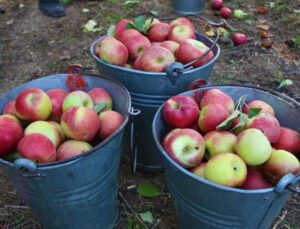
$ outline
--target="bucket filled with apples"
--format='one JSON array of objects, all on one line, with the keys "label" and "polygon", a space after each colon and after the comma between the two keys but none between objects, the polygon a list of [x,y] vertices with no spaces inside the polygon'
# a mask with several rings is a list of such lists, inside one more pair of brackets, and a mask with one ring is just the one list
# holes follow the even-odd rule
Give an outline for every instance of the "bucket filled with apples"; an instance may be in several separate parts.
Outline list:
[{"label": "bucket filled with apples", "polygon": [[[162,19],[161,20],[139,16],[134,21],[125,19],[120,21],[110,29],[108,35],[103,36],[96,40],[91,46],[90,51],[91,55],[97,64],[100,74],[113,78],[124,84],[129,91],[131,95],[133,106],[141,111],[141,114],[136,117],[134,121],[135,127],[135,134],[126,134],[127,142],[130,142],[129,136],[133,135],[137,148],[137,165],[142,169],[150,171],[160,170],[162,167],[162,161],[154,143],[151,131],[151,123],[144,120],[152,120],[157,109],[165,100],[171,96],[188,90],[191,84],[196,82],[204,84],[208,82],[213,66],[219,55],[220,51],[220,47],[212,40],[200,33],[196,32],[195,26],[191,18],[183,17],[167,21]],[[210,22],[217,26],[221,26],[224,22],[216,23]],[[133,153],[128,151],[129,147],[125,146],[125,150],[128,154]],[[201,19],[196,19],[200,24]]]},{"label": "bucket filled with apples", "polygon": [[14,185],[22,198],[26,201],[45,228],[112,228],[117,220],[118,210],[117,196],[118,190],[118,174],[120,158],[120,147],[125,126],[128,120],[128,111],[131,105],[129,92],[120,83],[101,76],[72,74],[58,74],[31,81],[11,90],[0,98],[0,167],[4,173]]},{"label": "bucket filled with apples", "polygon": [[156,144],[164,159],[164,166],[168,187],[174,202],[179,228],[269,228],[291,194],[300,192],[296,187],[300,180],[300,166],[299,162],[300,148],[300,114],[299,110],[300,104],[288,97],[272,91],[248,86],[205,86],[199,89],[170,97],[158,110],[153,121],[153,133]]}]

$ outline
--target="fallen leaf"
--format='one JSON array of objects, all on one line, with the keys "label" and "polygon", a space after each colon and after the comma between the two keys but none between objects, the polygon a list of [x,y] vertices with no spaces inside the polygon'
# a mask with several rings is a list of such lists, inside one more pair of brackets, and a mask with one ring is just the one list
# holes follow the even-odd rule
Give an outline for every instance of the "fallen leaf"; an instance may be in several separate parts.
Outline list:
[{"label": "fallen leaf", "polygon": [[95,20],[91,19],[83,26],[83,32],[98,32],[102,30],[102,28],[100,27],[95,27],[97,26],[97,22]]},{"label": "fallen leaf", "polygon": [[256,28],[259,29],[267,31],[270,29],[270,26],[265,24],[260,24],[256,25]]},{"label": "fallen leaf", "polygon": [[261,7],[256,8],[255,13],[260,14],[264,14],[268,13],[268,8],[264,6],[259,6]]},{"label": "fallen leaf", "polygon": [[151,212],[149,211],[145,211],[147,212],[139,213],[139,214],[142,220],[147,223],[153,224],[153,217]]},{"label": "fallen leaf", "polygon": [[160,195],[160,190],[155,186],[151,183],[143,183],[139,185],[137,189],[138,193],[142,196],[147,197],[155,197]]}]

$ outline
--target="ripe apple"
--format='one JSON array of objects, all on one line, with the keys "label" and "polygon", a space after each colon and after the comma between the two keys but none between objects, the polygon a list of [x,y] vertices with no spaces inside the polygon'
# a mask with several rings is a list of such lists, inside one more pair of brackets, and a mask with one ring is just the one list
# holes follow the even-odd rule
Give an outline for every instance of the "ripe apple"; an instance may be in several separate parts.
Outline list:
[{"label": "ripe apple", "polygon": [[197,104],[194,99],[188,96],[180,95],[175,95],[177,96],[173,96],[167,100],[163,106],[163,117],[165,122],[170,125],[177,128],[186,128],[192,125],[197,119],[199,115],[199,108]]},{"label": "ripe apple", "polygon": [[146,49],[148,49],[151,45],[151,43],[147,37],[142,35],[138,35],[133,37],[125,43],[125,45],[127,48],[129,53],[129,57],[133,60],[134,60],[138,57],[142,55]]},{"label": "ripe apple", "polygon": [[238,155],[232,153],[224,152],[219,154],[218,154],[210,159],[207,163],[206,168],[205,166],[204,173],[205,179],[218,184],[230,187],[237,187],[241,186],[244,182],[246,178],[247,174],[247,167],[245,163]]},{"label": "ripe apple", "polygon": [[165,41],[164,40],[161,44],[160,42],[160,46],[161,46],[168,49],[169,50],[175,55],[175,54],[179,47],[179,43],[178,43],[174,41],[169,40]]},{"label": "ripe apple", "polygon": [[190,170],[192,173],[196,175],[205,179],[204,171],[207,164],[207,162],[201,162],[200,164]]},{"label": "ripe apple", "polygon": [[21,126],[16,121],[11,118],[3,116],[0,116],[0,156],[4,156],[8,154],[13,151],[16,147],[16,146],[19,141],[23,136],[23,130]]},{"label": "ripe apple", "polygon": [[57,147],[62,141],[60,134],[57,129],[53,125],[46,121],[36,121],[31,123],[25,128],[24,135],[26,136],[30,134],[37,133],[41,134],[49,138],[50,141]]},{"label": "ripe apple", "polygon": [[176,134],[181,132],[181,129],[180,128],[176,128],[171,131],[166,135],[165,136],[163,139],[162,143],[162,147],[165,148],[165,145],[169,138],[172,136],[176,135]]},{"label": "ripe apple", "polygon": [[174,20],[169,23],[171,24],[169,24],[171,28],[172,28],[178,25],[186,25],[190,27],[194,32],[195,30],[195,28],[192,22],[188,19],[184,17],[179,17],[181,18],[174,19]]},{"label": "ripe apple", "polygon": [[127,24],[133,24],[133,22],[129,20],[125,19],[124,19],[120,21],[116,24],[114,32],[114,37],[119,40],[121,35],[126,29]]},{"label": "ripe apple", "polygon": [[272,144],[275,149],[280,149],[285,150],[292,153],[296,155],[299,155],[300,153],[300,134],[296,131],[289,128],[281,127],[280,135],[278,140]]},{"label": "ripe apple", "polygon": [[169,24],[162,22],[158,22],[160,23],[156,23],[151,26],[147,33],[147,36],[151,42],[162,42],[167,40],[169,32],[171,28]]},{"label": "ripe apple", "polygon": [[96,135],[99,128],[99,118],[96,112],[91,109],[87,107],[80,106],[76,106],[70,108],[63,112],[63,114],[61,118],[61,126],[66,137],[70,138],[71,139],[83,141],[88,141],[92,139]]},{"label": "ripe apple", "polygon": [[223,6],[223,1],[221,0],[212,0],[210,3],[211,7],[216,10],[220,10]]},{"label": "ripe apple", "polygon": [[45,120],[49,117],[52,111],[52,105],[51,101],[49,97],[45,92],[38,88],[28,88],[30,89],[26,89],[19,94],[16,99],[15,106],[16,112],[18,117],[24,120],[30,121]]},{"label": "ripe apple", "polygon": [[262,164],[268,160],[271,155],[272,151],[272,148],[270,143],[267,138],[260,130],[252,128],[244,130],[237,136],[237,139],[235,145],[235,150],[238,155],[245,161],[247,165],[253,166]]},{"label": "ripe apple", "polygon": [[276,185],[277,183],[285,174],[290,173],[297,175],[300,171],[300,165],[298,159],[291,153],[287,151],[283,150],[274,150],[271,155],[269,159],[264,163],[262,171],[267,180],[273,184]]},{"label": "ripe apple", "polygon": [[272,186],[263,176],[261,172],[256,170],[249,170],[248,168],[247,175],[246,179],[244,183],[241,187],[242,189],[249,190],[256,190],[260,189],[271,188]]},{"label": "ripe apple", "polygon": [[2,114],[4,115],[0,115],[0,119],[2,117],[6,117],[12,119],[18,123],[18,124],[22,126],[21,122],[18,118],[17,116],[10,114]]},{"label": "ripe apple", "polygon": [[[179,45],[176,55],[177,60],[183,63],[184,64],[186,64],[202,56],[207,52],[209,48],[203,43],[197,40],[193,39],[187,39]],[[214,55],[212,51],[208,51],[210,52],[204,57],[195,63],[194,62],[193,67],[198,67],[203,65],[207,63],[212,59],[213,59]]]},{"label": "ripe apple", "polygon": [[180,165],[185,168],[190,168],[194,167],[200,163],[204,155],[205,149],[205,144],[201,134],[196,131],[191,129],[186,128],[184,129],[174,129],[167,135],[168,139],[164,140],[164,149],[172,159]]},{"label": "ripe apple", "polygon": [[[101,42],[99,48],[99,58],[104,61],[113,65],[122,66],[127,62],[128,58],[128,51],[125,45],[116,39],[114,38],[109,38],[111,39],[106,39]],[[125,31],[122,33],[123,34]]]},{"label": "ripe apple", "polygon": [[219,12],[220,16],[223,18],[230,18],[232,16],[232,12],[230,8],[226,7],[222,7]]},{"label": "ripe apple", "polygon": [[207,133],[211,131],[216,130],[216,127],[224,121],[230,116],[230,114],[226,108],[224,108],[224,106],[214,103],[213,103],[205,106],[204,106],[200,112],[200,115],[198,119],[198,125],[200,129],[203,133]]},{"label": "ripe apple", "polygon": [[49,139],[49,138],[44,135],[38,133],[34,133],[23,137],[19,142],[17,146],[17,151],[20,153],[21,157],[26,158],[39,163],[50,163],[55,161],[56,159],[56,151],[55,146]]},{"label": "ripe apple", "polygon": [[111,96],[105,89],[98,87],[96,87],[92,89],[88,92],[88,95],[92,98],[94,105],[96,105],[103,102],[106,103],[106,107],[101,111],[109,110],[112,109],[113,103],[113,101]]},{"label": "ripe apple", "polygon": [[154,46],[154,47],[147,49],[141,57],[141,64],[142,68],[144,71],[155,72],[164,72],[168,65],[176,61],[175,60],[173,53],[167,49],[160,46]]},{"label": "ripe apple", "polygon": [[151,47],[158,46],[160,46],[162,42],[151,42]]},{"label": "ripe apple", "polygon": [[83,91],[72,91],[74,92],[70,92],[65,98],[63,102],[62,107],[63,112],[72,107],[76,106],[80,106],[87,107],[92,109],[94,105],[92,98],[89,95],[89,94]]},{"label": "ripe apple", "polygon": [[275,113],[273,108],[267,103],[263,101],[259,100],[253,100],[243,107],[242,112],[246,114],[249,114],[249,109],[254,108],[261,108],[261,111],[258,113],[267,113],[271,115],[275,116]]},{"label": "ripe apple", "polygon": [[62,104],[65,98],[68,94],[69,93],[65,90],[61,89],[52,89],[46,92],[50,99],[52,104],[52,111],[49,119],[55,121],[60,121],[60,120],[62,113]]},{"label": "ripe apple", "polygon": [[119,38],[118,40],[124,44],[125,44],[131,39],[136,36],[142,36],[142,35],[138,30],[132,29],[127,29],[121,33]]},{"label": "ripe apple", "polygon": [[140,56],[136,58],[133,65],[133,68],[137,70],[142,70],[141,60],[142,56]]},{"label": "ripe apple", "polygon": [[61,142],[64,142],[65,140],[65,136],[62,129],[61,125],[57,122],[53,121],[48,121],[48,123],[49,123],[55,127],[58,132],[60,136]]},{"label": "ripe apple", "polygon": [[101,37],[96,45],[95,49],[94,50],[95,55],[99,57],[100,57],[100,49],[103,41],[105,40],[114,39],[114,37],[106,35],[105,35]]},{"label": "ripe apple", "polygon": [[215,103],[216,103],[225,107],[229,112],[233,112],[234,108],[234,102],[232,98],[230,96],[218,89],[211,89],[209,90],[204,92],[202,96],[201,103],[201,108],[202,108],[208,104]]},{"label": "ripe apple", "polygon": [[13,101],[8,102],[3,108],[2,114],[9,114],[17,116],[17,114],[15,108],[15,100],[11,100]]},{"label": "ripe apple", "polygon": [[263,114],[258,114],[258,115],[252,118],[248,119],[247,123],[246,128],[255,128],[260,130],[265,134],[271,144],[275,142],[279,139],[281,130],[280,125],[278,121],[275,117],[271,115],[266,113],[261,113]]},{"label": "ripe apple", "polygon": [[235,46],[238,46],[243,45],[247,43],[247,38],[245,34],[241,33],[234,33],[232,36],[232,40]]},{"label": "ripe apple", "polygon": [[212,157],[219,153],[226,152],[234,153],[234,147],[237,137],[233,134],[231,132],[225,131],[211,131],[204,136],[205,145],[210,157]]},{"label": "ripe apple", "polygon": [[171,40],[176,42],[180,44],[188,39],[196,39],[195,31],[189,26],[187,25],[178,25],[173,27],[172,27],[170,31],[168,36],[168,40]]},{"label": "ripe apple", "polygon": [[124,121],[124,117],[119,113],[115,111],[110,111],[112,110],[108,111],[105,111],[100,113],[99,116],[100,123],[98,132],[98,136],[103,140],[107,138],[117,130]]},{"label": "ripe apple", "polygon": [[66,160],[71,158],[82,154],[92,149],[92,146],[88,143],[83,141],[71,140],[67,140],[58,147],[57,152],[57,161],[61,161]]}]

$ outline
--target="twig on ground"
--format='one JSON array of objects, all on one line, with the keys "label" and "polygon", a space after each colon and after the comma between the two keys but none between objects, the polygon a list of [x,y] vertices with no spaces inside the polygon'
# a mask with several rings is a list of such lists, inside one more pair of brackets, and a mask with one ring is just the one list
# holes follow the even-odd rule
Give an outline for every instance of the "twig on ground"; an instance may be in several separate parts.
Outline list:
[{"label": "twig on ground", "polygon": [[28,206],[24,206],[10,205],[5,205],[4,207],[8,208],[17,209],[23,209],[27,210],[30,208]]},{"label": "twig on ground", "polygon": [[157,219],[157,221],[151,228],[151,229],[155,229],[161,221],[160,219]]},{"label": "twig on ground", "polygon": [[277,229],[279,225],[284,219],[288,212],[289,211],[284,210],[282,214],[275,224],[274,225],[272,229]]}]

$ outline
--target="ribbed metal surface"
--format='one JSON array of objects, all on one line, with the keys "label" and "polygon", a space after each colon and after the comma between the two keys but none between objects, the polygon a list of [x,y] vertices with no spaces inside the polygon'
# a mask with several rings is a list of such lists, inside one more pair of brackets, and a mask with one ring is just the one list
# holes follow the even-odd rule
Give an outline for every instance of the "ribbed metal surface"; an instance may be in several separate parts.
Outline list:
[{"label": "ribbed metal surface", "polygon": [[[124,123],[115,134],[104,141],[87,153],[72,160],[45,165],[37,166],[36,171],[32,172],[33,175],[39,173],[44,177],[23,177],[24,172],[15,168],[14,164],[4,161],[0,159],[0,167],[9,178],[16,188],[21,197],[27,202],[44,226],[49,229],[58,228],[82,229],[83,228],[113,228],[118,216],[117,200],[118,186],[118,174],[121,151],[121,145],[124,128],[126,123]],[[129,93],[123,86],[116,82],[109,79],[98,76],[92,76],[84,75],[84,79],[88,86],[88,90],[97,86],[105,88],[112,96],[114,101],[114,109],[118,111],[128,120],[128,110],[131,105]],[[2,97],[0,101],[0,111],[9,100],[13,99],[18,93],[26,88],[33,87],[38,87],[46,90],[54,88],[65,88],[66,75],[61,74],[32,81],[12,90]]]},{"label": "ribbed metal surface", "polygon": [[201,14],[204,10],[205,4],[205,0],[172,0],[172,6],[174,11],[180,14],[184,15],[197,14]]},{"label": "ribbed metal surface", "polygon": [[[141,114],[135,117],[134,121],[135,129],[135,140],[137,147],[137,164],[140,169],[151,171],[157,171],[162,169],[162,161],[159,153],[155,145],[151,131],[151,122],[158,107],[171,96],[188,90],[190,85],[195,81],[201,79],[208,82],[214,64],[220,53],[220,48],[218,45],[213,48],[214,55],[214,59],[208,63],[198,68],[192,69],[187,71],[178,77],[177,81],[173,84],[167,76],[166,73],[157,73],[134,70],[108,64],[101,60],[95,55],[93,50],[98,42],[97,39],[91,47],[90,51],[93,58],[97,64],[99,73],[119,81],[129,90],[132,99],[132,103],[134,107],[141,110]],[[130,131],[128,127],[125,133],[124,150],[127,156],[130,157],[129,143],[130,141]],[[213,41],[202,35],[197,33],[197,39],[210,47],[213,43]]]},{"label": "ribbed metal surface", "polygon": [[[153,133],[155,141],[161,153],[164,163],[164,168],[169,190],[173,199],[179,228],[197,229],[232,228],[248,229],[257,228],[263,229],[269,227],[284,205],[291,193],[287,191],[280,194],[275,192],[274,188],[250,191],[230,188],[218,185],[196,176],[176,164],[165,152],[162,148],[160,143],[165,135],[170,129],[162,120],[161,111],[161,106],[155,116],[153,122]],[[235,100],[244,95],[247,95],[246,102],[256,99],[264,100],[274,108],[276,115],[282,126],[288,127],[300,131],[300,111],[295,107],[300,105],[288,98],[276,96],[269,91],[264,91],[260,89],[241,86],[205,86],[197,91],[208,90],[214,88],[218,88],[230,95]],[[183,94],[190,96],[194,96],[194,90]]]}]

